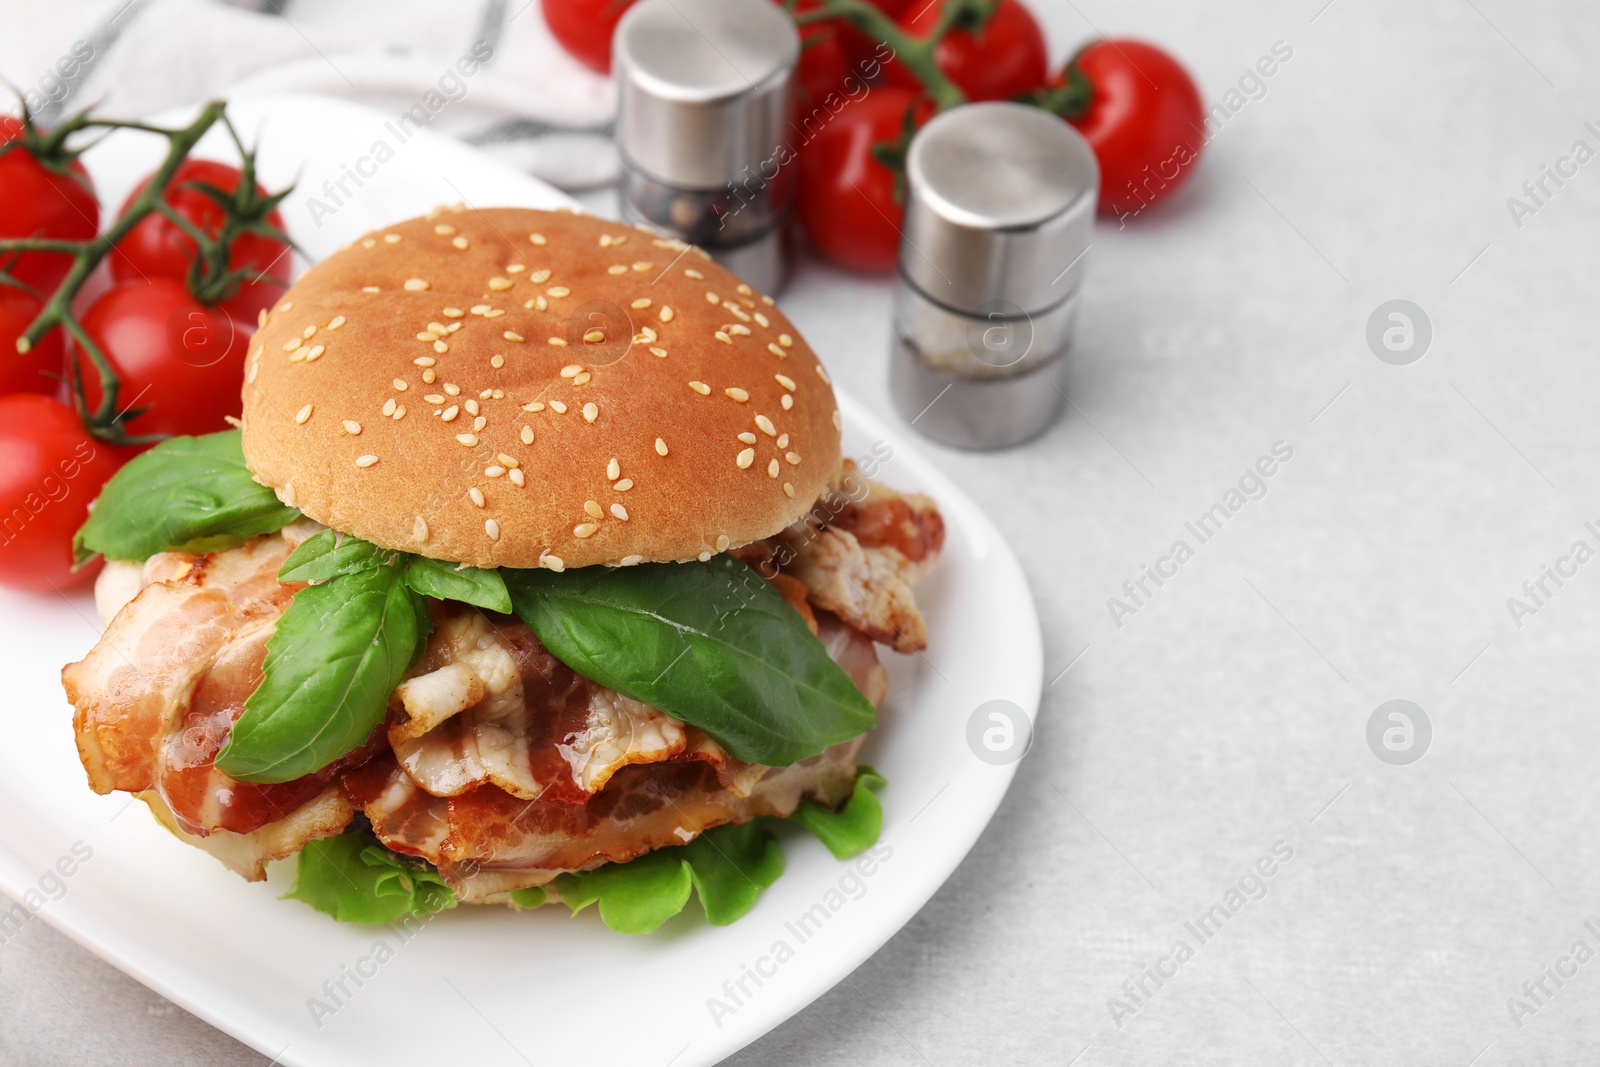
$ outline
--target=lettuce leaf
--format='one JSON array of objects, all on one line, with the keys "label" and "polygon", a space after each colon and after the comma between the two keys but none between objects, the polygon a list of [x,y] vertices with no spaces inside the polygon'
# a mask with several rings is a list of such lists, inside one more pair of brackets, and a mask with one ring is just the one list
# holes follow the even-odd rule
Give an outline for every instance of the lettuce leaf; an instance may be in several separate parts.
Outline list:
[{"label": "lettuce leaf", "polygon": [[[708,923],[725,926],[742,917],[786,869],[782,849],[767,825],[774,819],[758,819],[748,823],[710,828],[688,844],[655,850],[626,863],[607,864],[593,870],[561,874],[552,884],[574,916],[595,904],[602,921],[614,931],[631,934],[651,933],[677,915],[696,894]],[[388,923],[406,914],[422,916],[456,905],[454,894],[427,862],[393,854],[358,829],[309,844],[300,854],[296,883],[288,895],[344,922]],[[814,833],[837,858],[850,858],[874,844],[881,830],[883,808],[873,793],[887,783],[871,767],[861,766],[850,798],[836,813],[807,798],[791,819]],[[519,908],[539,908],[549,897],[544,886],[513,892],[510,900]]]}]

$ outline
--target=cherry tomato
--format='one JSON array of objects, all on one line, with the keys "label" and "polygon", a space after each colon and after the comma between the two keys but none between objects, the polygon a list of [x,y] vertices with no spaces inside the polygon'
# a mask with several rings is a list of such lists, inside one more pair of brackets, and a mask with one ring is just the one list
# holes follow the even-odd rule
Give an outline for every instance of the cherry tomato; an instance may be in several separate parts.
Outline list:
[{"label": "cherry tomato", "polygon": [[[197,253],[195,242],[168,219],[154,212],[140,221],[110,252],[111,275],[116,282],[146,281],[161,278],[186,280],[191,263]],[[251,319],[260,308],[272,305],[285,287],[274,278],[287,278],[290,265],[285,241],[254,234],[244,234],[234,240],[229,259],[230,269],[252,271],[268,277],[246,282],[225,304],[236,317]],[[164,198],[180,217],[205,234],[215,237],[226,221],[225,211],[208,194],[186,183],[200,183],[231,193],[236,190],[242,176],[237,168],[220,162],[190,158],[178,166]],[[280,212],[273,211],[267,221],[281,230],[284,225]],[[147,187],[148,179],[130,194],[129,202]],[[258,192],[264,196],[266,191],[257,185]]]},{"label": "cherry tomato", "polygon": [[[811,24],[800,29],[802,49],[797,74],[796,106],[804,113],[824,104],[830,94],[843,94],[845,82],[851,71],[851,63],[843,38],[844,27],[834,21]],[[801,13],[814,9],[816,0],[802,0],[796,10]],[[781,5],[784,0],[774,0]]]},{"label": "cherry tomato", "polygon": [[94,566],[73,573],[71,542],[76,531],[87,519],[90,503],[121,463],[113,449],[89,436],[72,409],[58,400],[29,393],[0,398],[0,585],[34,591],[64,590],[86,584],[97,572]]},{"label": "cherry tomato", "polygon": [[[1043,87],[1048,77],[1048,51],[1044,34],[1037,20],[1019,0],[1000,0],[988,22],[980,30],[952,29],[934,49],[937,66],[973,101],[1007,100]],[[910,5],[900,24],[913,37],[927,38],[940,21],[942,8],[954,0],[940,0],[936,2]],[[902,64],[890,65],[891,82],[908,87],[920,87],[920,82]]]},{"label": "cherry tomato", "polygon": [[925,118],[928,107],[919,94],[905,88],[883,87],[869,93],[834,116],[799,152],[798,214],[815,248],[832,261],[855,270],[878,272],[891,270],[896,266],[903,206],[895,198],[896,175],[873,155],[876,144],[899,142],[908,110],[918,108],[917,119]]},{"label": "cherry tomato", "polygon": [[[30,152],[20,146],[0,154],[0,239],[34,237],[83,241],[94,237],[98,229],[99,209],[89,177],[80,163],[74,161],[63,175],[41,164]],[[28,252],[9,266],[11,275],[46,294],[53,292],[71,267],[72,259],[67,253]],[[0,146],[17,140],[22,130],[21,120],[0,114]],[[12,259],[9,255],[0,256],[0,267]]]},{"label": "cherry tomato", "polygon": [[1073,61],[1089,80],[1093,94],[1084,113],[1069,120],[1091,144],[1101,168],[1100,211],[1120,214],[1139,210],[1172,194],[1192,173],[1204,142],[1204,109],[1198,89],[1186,70],[1163,49],[1136,40],[1101,40],[1086,46]]},{"label": "cherry tomato", "polygon": [[[125,422],[129,435],[176,435],[209,433],[226,429],[225,416],[239,416],[245,355],[254,324],[237,321],[223,307],[203,307],[188,292],[183,282],[170,279],[115,284],[91,304],[81,320],[86,331],[117,372],[121,381],[119,407],[147,409]],[[76,353],[90,410],[95,410],[102,397],[97,372],[86,354]]]},{"label": "cherry tomato", "polygon": [[609,74],[611,69],[612,37],[618,22],[634,0],[541,0],[541,6],[550,31],[562,48],[585,66],[601,74]]},{"label": "cherry tomato", "polygon": [[26,392],[55,396],[61,388],[61,376],[65,370],[64,344],[59,329],[52,329],[26,353],[19,353],[15,348],[17,340],[38,315],[43,305],[39,299],[21,290],[0,284],[0,396]]}]

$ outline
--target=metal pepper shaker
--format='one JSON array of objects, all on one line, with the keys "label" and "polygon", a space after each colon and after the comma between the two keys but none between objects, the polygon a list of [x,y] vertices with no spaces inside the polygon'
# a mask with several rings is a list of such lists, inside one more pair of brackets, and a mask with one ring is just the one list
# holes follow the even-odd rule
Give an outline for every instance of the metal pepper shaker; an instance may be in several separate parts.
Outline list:
[{"label": "metal pepper shaker", "polygon": [[618,145],[623,165],[621,197],[624,218],[660,228],[707,250],[717,260],[764,292],[777,292],[786,276],[786,226],[792,214],[795,188],[791,152],[784,140],[801,44],[791,16],[772,0],[642,0],[627,11],[614,36],[614,67],[619,87]]},{"label": "metal pepper shaker", "polygon": [[943,443],[977,449],[1012,447],[1037,435],[1053,422],[1065,398],[1063,384],[1099,190],[1099,166],[1087,142],[1063,120],[1038,108],[1010,103],[982,103],[955,108],[934,118],[913,138],[907,159],[907,193],[890,369],[891,392],[898,410],[916,429]]}]

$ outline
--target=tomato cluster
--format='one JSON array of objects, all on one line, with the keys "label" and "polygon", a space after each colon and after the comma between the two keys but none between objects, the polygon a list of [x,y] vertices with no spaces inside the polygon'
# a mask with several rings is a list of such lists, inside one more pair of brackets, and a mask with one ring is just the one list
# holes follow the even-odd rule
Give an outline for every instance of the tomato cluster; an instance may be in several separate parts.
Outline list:
[{"label": "tomato cluster", "polygon": [[[108,256],[103,289],[93,300],[80,299],[73,282],[64,294],[87,338],[105,358],[120,381],[118,437],[154,437],[215,432],[240,411],[245,349],[259,313],[276,301],[287,275],[287,242],[258,232],[241,233],[227,246],[228,272],[239,272],[236,285],[213,286],[204,304],[191,289],[198,277],[196,232],[215,241],[226,225],[226,203],[242,182],[241,170],[223,163],[189,158],[180,164],[161,196],[179,222],[160,213],[149,213],[122,236]],[[74,266],[71,253],[32,250],[0,257],[0,585],[39,591],[63,590],[85,583],[95,569],[73,570],[71,541],[101,486],[139,446],[110,444],[86,428],[71,400],[76,387],[91,413],[102,403],[101,375],[88,353],[58,326],[30,345],[21,340]],[[101,213],[89,175],[75,159],[57,160],[36,152],[28,130],[16,119],[0,116],[0,199],[0,237],[82,241],[96,237]],[[266,224],[281,233],[282,219],[273,211]]]},{"label": "tomato cluster", "polygon": [[[1022,100],[1055,111],[1084,135],[1101,163],[1100,211],[1126,217],[1170,195],[1189,177],[1204,140],[1204,110],[1193,80],[1175,59],[1158,47],[1140,41],[1107,39],[1090,42],[1056,73],[1050,70],[1048,44],[1040,22],[1022,0],[869,0],[886,18],[876,21],[881,41],[868,35],[848,13],[826,0],[777,0],[798,17],[803,48],[798,73],[798,110],[799,217],[814,249],[841,266],[868,272],[892,271],[897,261],[903,212],[901,161],[911,134],[939,108],[965,101]],[[584,64],[603,74],[610,70],[610,37],[632,0],[542,0],[547,22],[555,39]]]}]

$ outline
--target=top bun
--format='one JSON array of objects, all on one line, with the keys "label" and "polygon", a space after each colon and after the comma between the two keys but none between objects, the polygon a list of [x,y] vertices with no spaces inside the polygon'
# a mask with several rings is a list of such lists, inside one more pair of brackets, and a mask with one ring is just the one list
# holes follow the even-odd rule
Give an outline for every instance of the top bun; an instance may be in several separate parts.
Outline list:
[{"label": "top bun", "polygon": [[306,271],[266,318],[250,350],[243,396],[243,446],[256,479],[314,520],[387,548],[482,567],[574,567],[695,559],[774,534],[807,512],[840,465],[840,417],[827,373],[783,313],[698,249],[635,227],[568,212],[455,208],[373,232]]}]

